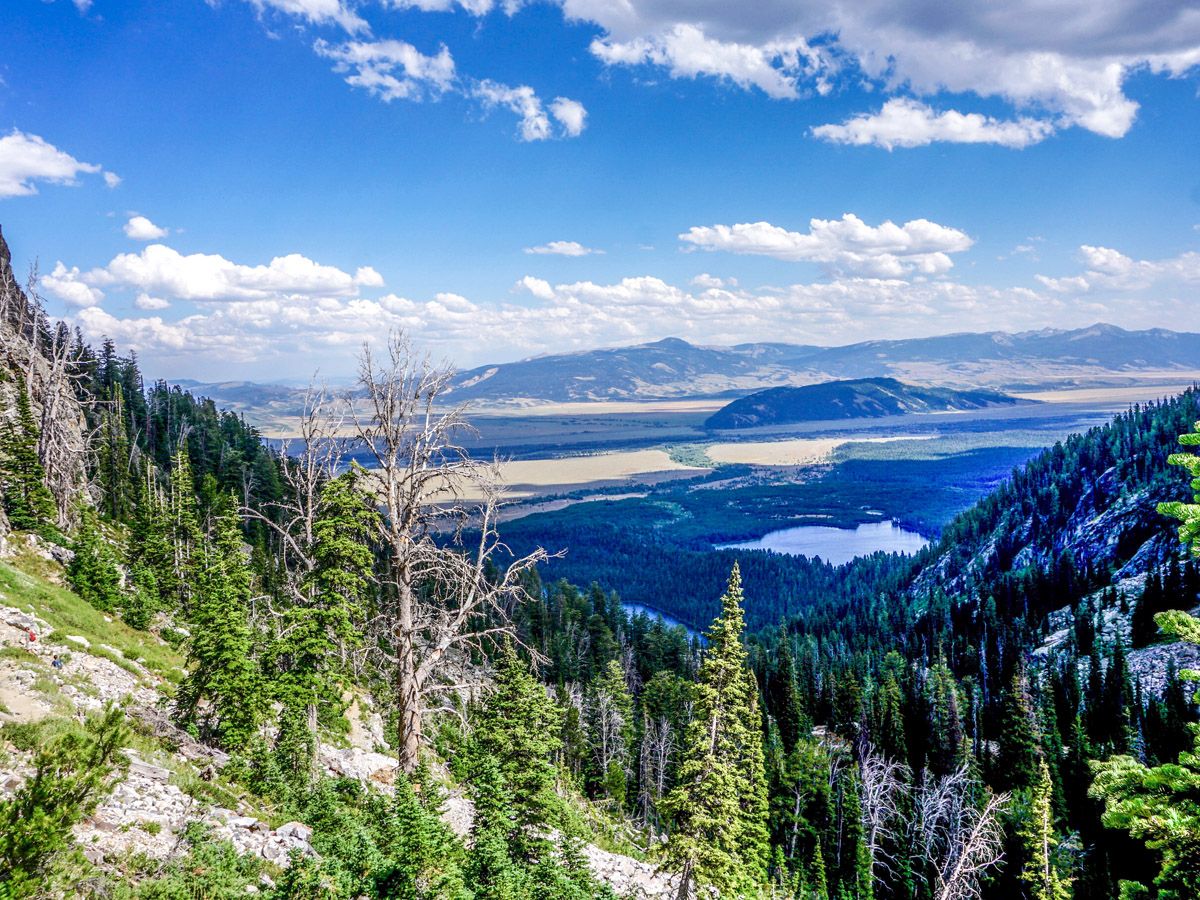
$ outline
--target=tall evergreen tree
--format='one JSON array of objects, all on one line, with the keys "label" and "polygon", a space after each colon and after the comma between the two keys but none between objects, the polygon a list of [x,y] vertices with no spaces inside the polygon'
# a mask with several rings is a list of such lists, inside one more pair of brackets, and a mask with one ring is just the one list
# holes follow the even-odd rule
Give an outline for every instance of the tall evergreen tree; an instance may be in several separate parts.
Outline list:
[{"label": "tall evergreen tree", "polygon": [[195,593],[188,610],[187,673],[175,699],[175,714],[182,724],[196,726],[201,736],[228,750],[247,750],[266,711],[266,695],[255,651],[255,639],[249,616],[253,583],[233,498],[228,495],[216,518],[211,541],[202,543],[197,554]]},{"label": "tall evergreen tree", "polygon": [[699,673],[693,717],[686,734],[677,787],[667,796],[662,807],[674,825],[665,851],[669,867],[681,873],[679,898],[690,898],[694,884],[711,887],[724,894],[750,895],[765,883],[768,857],[767,799],[756,686],[746,666],[746,652],[741,641],[743,628],[742,593],[739,568],[735,565],[721,603],[721,613],[707,634],[708,643]]},{"label": "tall evergreen tree", "polygon": [[1027,900],[1069,900],[1072,893],[1069,879],[1062,876],[1058,870],[1055,850],[1057,838],[1052,809],[1052,783],[1049,769],[1045,760],[1039,760],[1036,777],[1030,791],[1029,811],[1018,827],[1018,835],[1023,847],[1025,862],[1020,878],[1025,888]]},{"label": "tall evergreen tree", "polygon": [[33,414],[27,388],[23,378],[19,378],[13,389],[16,396],[15,408],[0,430],[0,487],[3,493],[4,510],[13,529],[27,531],[40,531],[53,525],[57,514],[55,501],[45,483],[45,472],[38,455],[39,428]]},{"label": "tall evergreen tree", "polygon": [[801,705],[797,689],[795,665],[791,645],[791,640],[786,628],[781,627],[779,633],[779,645],[775,665],[770,673],[766,693],[769,710],[777,723],[784,752],[790,754],[809,725]]},{"label": "tall evergreen tree", "polygon": [[561,712],[540,683],[533,677],[527,664],[518,657],[510,643],[501,648],[496,661],[495,688],[481,709],[473,736],[475,760],[490,757],[496,761],[508,793],[514,830],[510,841],[515,853],[527,859],[535,859],[548,850],[546,832],[561,825],[561,804],[555,793],[555,771],[553,759],[560,746]]},{"label": "tall evergreen tree", "polygon": [[328,481],[322,488],[313,529],[313,568],[300,591],[283,610],[278,637],[271,649],[272,664],[278,671],[272,692],[283,707],[275,743],[284,769],[299,779],[309,778],[316,755],[321,705],[328,711],[326,725],[342,715],[341,699],[347,678],[339,660],[360,641],[358,625],[363,619],[374,559],[370,542],[377,516],[370,498],[357,485],[357,476],[353,471]]},{"label": "tall evergreen tree", "polygon": [[1036,736],[1034,717],[1027,689],[1027,682],[1024,672],[1018,668],[1014,672],[1001,707],[998,740],[998,770],[1007,785],[1017,788],[1027,788],[1032,786],[1037,776],[1039,751]]},{"label": "tall evergreen tree", "polygon": [[67,578],[72,588],[79,596],[98,609],[109,612],[121,603],[120,573],[117,567],[116,554],[101,532],[94,511],[89,507],[83,506],[80,511],[80,522],[72,547],[74,554],[67,568]]}]

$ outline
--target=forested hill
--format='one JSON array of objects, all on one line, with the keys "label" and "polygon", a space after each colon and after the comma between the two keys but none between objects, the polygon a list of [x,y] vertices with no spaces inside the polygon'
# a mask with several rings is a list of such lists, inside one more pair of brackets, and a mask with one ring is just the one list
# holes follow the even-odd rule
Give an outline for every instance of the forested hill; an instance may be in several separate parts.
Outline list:
[{"label": "forested hill", "polygon": [[869,378],[828,382],[800,387],[779,387],[757,392],[729,403],[706,420],[705,427],[712,429],[733,429],[814,421],[892,416],[920,413],[974,410],[997,406],[1010,406],[1028,402],[993,391],[969,391],[922,387],[904,383],[892,378]]},{"label": "forested hill", "polygon": [[1166,460],[1179,449],[1178,438],[1200,419],[1200,393],[1194,388],[1177,397],[1132,408],[1109,423],[1056,444],[1014,472],[1012,478],[946,526],[939,542],[921,555],[914,589],[920,592],[937,588],[954,594],[974,583],[1025,569],[1050,569],[1057,560],[1069,558],[1074,568],[1101,578],[1108,573],[1135,574],[1179,550],[1155,507],[1161,501],[1186,499],[1188,486]]}]

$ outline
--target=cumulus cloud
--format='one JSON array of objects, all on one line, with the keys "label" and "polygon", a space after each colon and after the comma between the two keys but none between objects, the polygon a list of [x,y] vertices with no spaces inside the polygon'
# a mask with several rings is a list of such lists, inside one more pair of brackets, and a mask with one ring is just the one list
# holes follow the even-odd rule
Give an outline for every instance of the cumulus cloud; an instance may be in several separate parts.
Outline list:
[{"label": "cumulus cloud", "polygon": [[674,78],[693,78],[704,75],[722,79],[744,88],[756,88],[772,98],[793,99],[799,96],[798,82],[804,74],[816,75],[820,67],[820,57],[802,37],[756,45],[715,39],[707,35],[701,27],[688,23],[679,23],[659,33],[622,41],[599,37],[591,43],[591,52],[608,65],[652,64],[666,68]]},{"label": "cumulus cloud", "polygon": [[163,298],[151,296],[145,293],[141,293],[135,298],[134,305],[137,309],[147,311],[157,311],[169,308],[171,305],[169,301]]},{"label": "cumulus cloud", "polygon": [[[1099,6],[1088,0],[1058,0],[1053,6],[1054,27],[1046,28],[1047,6],[1039,0],[1019,0],[1003,5],[972,3],[939,6],[935,16],[923,0],[862,0],[854,4],[775,0],[752,4],[681,3],[676,0],[559,0],[568,19],[596,23],[604,32],[592,45],[592,52],[607,65],[650,65],[663,68],[673,77],[711,76],[785,100],[801,96],[809,89],[823,92],[834,78],[866,79],[886,91],[904,89],[925,98],[945,92],[1004,98],[1019,108],[1036,107],[1063,125],[1076,125],[1109,137],[1123,136],[1135,121],[1138,105],[1123,93],[1129,72],[1142,67],[1159,74],[1179,75],[1200,64],[1200,19],[1191,0],[1170,0],[1150,5],[1131,0],[1114,0]],[[949,119],[933,126],[940,132],[957,123]]]},{"label": "cumulus cloud", "polygon": [[145,216],[135,215],[130,218],[123,227],[124,234],[131,239],[141,241],[150,241],[162,239],[168,235],[168,230],[155,224]]},{"label": "cumulus cloud", "polygon": [[678,238],[692,248],[771,257],[784,260],[822,263],[837,271],[846,271],[894,278],[913,273],[932,275],[947,272],[954,264],[948,254],[962,252],[972,247],[973,240],[963,232],[922,218],[898,225],[888,220],[877,226],[870,226],[854,214],[848,213],[838,220],[811,219],[808,233],[791,231],[767,222],[745,223],[730,225],[694,226]]},{"label": "cumulus cloud", "polygon": [[[391,292],[380,297],[276,294],[259,299],[194,304],[179,317],[140,314],[124,317],[95,305],[80,308],[74,319],[91,339],[108,335],[151,359],[176,359],[191,366],[238,363],[243,371],[255,364],[279,375],[279,366],[326,364],[347,367],[357,345],[378,340],[392,328],[406,328],[420,343],[465,365],[538,352],[632,343],[676,334],[704,344],[764,340],[833,343],[888,337],[910,337],[954,330],[987,330],[1000,322],[1009,330],[1067,324],[1082,325],[1101,319],[1144,325],[1146,309],[1102,298],[1064,296],[1054,291],[965,285],[947,279],[923,280],[852,275],[777,287],[745,288],[730,280],[701,276],[685,287],[652,275],[640,275],[609,283],[585,280],[557,284],[529,275],[515,283],[514,296],[502,302],[478,301],[448,290],[420,300]],[[152,313],[162,309],[158,294],[145,292],[135,305]],[[1181,315],[1187,304],[1182,299],[1168,309]],[[483,348],[477,339],[480,332],[495,336]],[[75,282],[87,277],[75,270]]]},{"label": "cumulus cloud", "polygon": [[587,111],[580,102],[564,97],[556,97],[550,104],[551,115],[559,122],[565,135],[569,137],[578,137],[583,131],[586,126]]},{"label": "cumulus cloud", "polygon": [[111,189],[114,189],[122,183],[122,178],[117,174],[111,171],[103,171],[103,178],[107,187]]},{"label": "cumulus cloud", "polygon": [[572,257],[579,257],[604,253],[605,251],[587,247],[575,241],[551,241],[545,244],[525,248],[524,253],[535,255],[558,255]]},{"label": "cumulus cloud", "polygon": [[580,102],[564,97],[557,97],[547,106],[530,86],[525,85],[513,86],[490,80],[459,79],[451,52],[443,44],[436,55],[425,55],[408,42],[391,39],[371,41],[349,41],[336,45],[320,39],[313,46],[318,55],[334,61],[334,71],[343,74],[347,84],[364,90],[383,101],[435,99],[449,93],[460,93],[481,103],[485,109],[504,108],[516,114],[520,120],[518,132],[521,139],[528,142],[541,141],[556,137],[579,137],[586,125],[587,111]]},{"label": "cumulus cloud", "polygon": [[936,112],[924,103],[906,98],[893,98],[885,103],[878,113],[854,116],[841,124],[820,125],[811,130],[814,136],[831,142],[861,146],[874,145],[889,150],[922,146],[936,142],[992,144],[1019,149],[1038,143],[1054,133],[1056,127],[1049,121],[1026,117],[1014,120],[1004,121],[974,113],[965,114],[954,110]]},{"label": "cumulus cloud", "polygon": [[339,0],[250,0],[251,4],[262,14],[268,9],[288,15],[294,16],[315,25],[337,25],[351,34],[369,31],[369,26],[349,5]]},{"label": "cumulus cloud", "polygon": [[557,137],[576,137],[583,131],[587,112],[581,103],[561,97],[556,98],[551,104],[549,113],[541,100],[532,88],[526,85],[512,86],[489,80],[483,80],[474,84],[471,94],[487,108],[506,108],[520,118],[518,133],[522,141],[530,142],[546,140],[556,136],[556,130],[551,122],[551,118],[558,122]]},{"label": "cumulus cloud", "polygon": [[1042,286],[1058,294],[1128,294],[1154,292],[1159,296],[1177,291],[1192,296],[1200,282],[1200,253],[1189,251],[1174,257],[1158,260],[1136,260],[1115,249],[1091,245],[1081,245],[1078,255],[1086,270],[1080,274],[1061,277],[1052,277],[1038,274],[1034,277]]},{"label": "cumulus cloud", "polygon": [[69,154],[55,147],[39,136],[28,134],[15,129],[0,139],[0,198],[32,195],[37,193],[37,182],[41,181],[64,185],[75,185],[79,176],[85,174],[98,174],[101,170],[100,166],[80,161]]},{"label": "cumulus cloud", "polygon": [[334,45],[319,39],[313,47],[318,55],[334,61],[334,71],[345,75],[346,83],[363,89],[387,103],[397,99],[419,100],[427,96],[439,96],[452,88],[455,78],[455,63],[447,47],[443,44],[436,55],[424,55],[412,45],[401,40],[353,41]]},{"label": "cumulus cloud", "polygon": [[[483,16],[492,11],[497,5],[493,0],[387,0],[387,5],[400,9],[416,9],[426,12],[449,12],[459,7],[469,14],[477,16]],[[503,6],[510,14],[514,12],[522,5],[520,0],[505,0]]]},{"label": "cumulus cloud", "polygon": [[[382,277],[371,267],[359,268],[354,276],[335,267],[320,264],[299,254],[276,257],[265,265],[247,265],[235,263],[219,255],[198,253],[185,255],[163,244],[151,244],[138,253],[119,254],[108,265],[81,272],[77,267],[68,269],[60,262],[45,285],[55,294],[76,305],[94,305],[99,300],[101,288],[136,291],[154,297],[205,303],[234,303],[295,298],[306,299],[349,297],[357,295],[361,286],[382,286]],[[90,303],[79,302],[86,297],[93,297]]]},{"label": "cumulus cloud", "polygon": [[78,267],[68,268],[59,260],[50,274],[43,277],[41,283],[43,287],[53,295],[58,297],[71,306],[80,307],[90,307],[99,304],[103,299],[104,295],[102,291],[85,283]]}]

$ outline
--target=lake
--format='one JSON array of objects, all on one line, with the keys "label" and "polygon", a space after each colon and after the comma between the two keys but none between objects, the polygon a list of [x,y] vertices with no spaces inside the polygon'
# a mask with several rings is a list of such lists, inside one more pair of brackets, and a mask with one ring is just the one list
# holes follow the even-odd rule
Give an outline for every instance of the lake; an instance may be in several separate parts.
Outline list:
[{"label": "lake", "polygon": [[927,545],[927,540],[919,534],[900,527],[890,520],[878,522],[865,523],[853,529],[824,526],[798,526],[773,531],[754,541],[718,545],[718,549],[767,550],[782,554],[818,557],[834,565],[841,565],[857,557],[880,551],[888,552],[915,553]]},{"label": "lake", "polygon": [[657,618],[662,620],[667,627],[684,627],[690,636],[698,636],[700,633],[673,617],[656,609],[637,603],[622,602],[622,605],[631,618],[638,614],[644,614],[652,619]]}]

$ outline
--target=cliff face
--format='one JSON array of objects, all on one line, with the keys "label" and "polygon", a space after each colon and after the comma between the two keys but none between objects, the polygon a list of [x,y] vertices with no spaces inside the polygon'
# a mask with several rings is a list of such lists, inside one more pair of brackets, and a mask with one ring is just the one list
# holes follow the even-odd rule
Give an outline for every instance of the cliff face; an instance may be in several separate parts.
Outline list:
[{"label": "cliff face", "polygon": [[[39,429],[39,458],[46,472],[47,486],[55,497],[61,527],[69,524],[80,501],[88,502],[87,485],[88,428],[85,413],[74,383],[68,333],[61,327],[55,328],[37,304],[31,302],[22,289],[12,268],[10,248],[0,228],[0,434],[16,417],[18,391],[27,391],[35,420]],[[0,536],[7,532],[9,526],[0,509]]]}]

